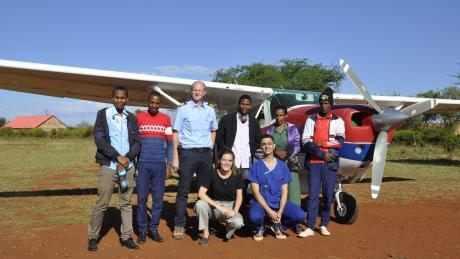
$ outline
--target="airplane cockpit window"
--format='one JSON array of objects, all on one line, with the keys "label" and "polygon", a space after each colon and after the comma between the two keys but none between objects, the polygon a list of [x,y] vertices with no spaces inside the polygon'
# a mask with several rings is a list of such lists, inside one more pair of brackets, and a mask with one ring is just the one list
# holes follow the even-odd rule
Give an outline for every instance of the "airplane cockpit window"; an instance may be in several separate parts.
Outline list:
[{"label": "airplane cockpit window", "polygon": [[363,125],[363,120],[368,117],[369,117],[369,115],[368,113],[360,112],[356,112],[358,113],[353,113],[351,118],[351,122],[352,126],[357,127],[362,127]]},{"label": "airplane cockpit window", "polygon": [[269,103],[270,107],[270,113],[273,118],[274,114],[274,110],[277,106],[282,105],[288,108],[299,105],[314,104],[318,104],[318,98],[320,93],[316,92],[303,91],[299,90],[294,90],[274,89],[274,93],[270,99]]}]

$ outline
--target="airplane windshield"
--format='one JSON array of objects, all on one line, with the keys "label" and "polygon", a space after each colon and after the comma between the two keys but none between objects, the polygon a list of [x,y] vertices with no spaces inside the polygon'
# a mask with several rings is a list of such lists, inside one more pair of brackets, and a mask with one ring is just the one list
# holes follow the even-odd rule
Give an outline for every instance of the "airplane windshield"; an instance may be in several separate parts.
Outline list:
[{"label": "airplane windshield", "polygon": [[314,92],[297,90],[273,89],[274,93],[269,101],[270,108],[270,112],[272,119],[274,116],[274,110],[277,106],[282,105],[288,108],[299,105],[312,104],[318,104],[319,92]]}]

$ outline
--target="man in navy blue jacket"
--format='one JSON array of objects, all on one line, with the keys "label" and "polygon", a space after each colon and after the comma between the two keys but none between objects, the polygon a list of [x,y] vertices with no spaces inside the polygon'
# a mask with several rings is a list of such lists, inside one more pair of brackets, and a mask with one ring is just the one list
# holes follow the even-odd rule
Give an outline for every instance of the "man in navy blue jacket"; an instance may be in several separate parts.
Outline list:
[{"label": "man in navy blue jacket", "polygon": [[[134,115],[126,110],[125,107],[128,100],[128,90],[122,86],[118,86],[113,89],[112,94],[112,100],[114,105],[112,107],[103,109],[98,112],[94,128],[94,133],[95,143],[97,147],[96,157],[96,162],[100,164],[98,194],[95,207],[92,214],[88,228],[88,251],[96,251],[104,214],[109,204],[115,183],[119,184],[119,197],[122,222],[120,231],[121,233],[121,245],[131,249],[139,249],[130,236],[133,232],[132,221],[132,215],[131,196],[135,185],[134,178],[134,161],[140,150],[140,145],[137,121]],[[128,184],[127,189],[120,183],[121,178],[127,179]]]}]

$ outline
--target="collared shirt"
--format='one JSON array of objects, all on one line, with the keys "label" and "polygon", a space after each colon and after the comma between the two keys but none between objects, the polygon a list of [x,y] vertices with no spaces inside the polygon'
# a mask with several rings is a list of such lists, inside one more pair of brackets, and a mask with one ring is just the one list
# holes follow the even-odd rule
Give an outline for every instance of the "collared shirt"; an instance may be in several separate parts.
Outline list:
[{"label": "collared shirt", "polygon": [[173,130],[177,131],[179,136],[179,142],[182,147],[186,149],[195,148],[213,148],[213,143],[211,139],[211,132],[216,131],[218,127],[217,125],[215,112],[213,108],[209,106],[206,102],[202,102],[202,106],[198,106],[193,100],[189,101],[183,106],[178,109],[173,128]]},{"label": "collared shirt", "polygon": [[276,150],[286,150],[287,142],[288,142],[287,133],[287,126],[288,125],[284,124],[283,130],[280,134],[277,130],[277,129],[276,125],[273,130],[273,134],[274,142],[276,146]]},{"label": "collared shirt", "polygon": [[251,155],[250,149],[249,134],[249,118],[243,124],[240,120],[241,116],[238,111],[236,118],[237,124],[237,129],[234,142],[232,149],[235,155],[235,166],[238,168],[249,168]]},{"label": "collared shirt", "polygon": [[272,209],[276,209],[279,208],[280,204],[282,189],[282,185],[287,184],[291,181],[291,176],[289,170],[287,166],[282,160],[276,159],[276,164],[274,168],[270,170],[263,159],[258,160],[258,161],[251,165],[249,172],[246,178],[248,180],[252,183],[255,183],[259,185],[259,191],[261,195]]},{"label": "collared shirt", "polygon": [[[129,152],[130,148],[129,141],[128,137],[129,137],[127,126],[127,121],[128,113],[124,108],[122,115],[119,114],[114,106],[106,109],[106,116],[109,133],[110,138],[111,146],[115,148],[120,155],[124,156]],[[112,161],[109,167],[116,171],[117,161]],[[133,165],[133,162],[130,162],[128,169]]]}]

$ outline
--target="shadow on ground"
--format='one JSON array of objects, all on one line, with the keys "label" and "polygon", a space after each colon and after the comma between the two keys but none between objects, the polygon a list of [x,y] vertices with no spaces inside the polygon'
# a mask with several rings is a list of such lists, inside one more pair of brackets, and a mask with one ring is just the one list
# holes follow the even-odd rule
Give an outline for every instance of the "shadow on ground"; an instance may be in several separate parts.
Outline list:
[{"label": "shadow on ground", "polygon": [[396,159],[392,160],[386,160],[389,162],[411,164],[430,165],[449,166],[460,166],[460,160],[446,159]]}]

